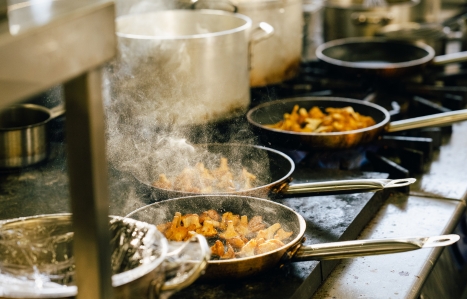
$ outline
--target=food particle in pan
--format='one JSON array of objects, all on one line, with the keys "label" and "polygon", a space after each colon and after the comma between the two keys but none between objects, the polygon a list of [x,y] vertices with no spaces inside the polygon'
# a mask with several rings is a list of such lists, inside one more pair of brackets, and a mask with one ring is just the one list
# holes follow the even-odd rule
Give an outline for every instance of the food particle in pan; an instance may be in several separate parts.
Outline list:
[{"label": "food particle in pan", "polygon": [[253,216],[249,222],[246,215],[241,216],[230,212],[223,213],[222,217],[214,210],[203,211],[199,216],[196,214],[187,214],[183,215],[176,211],[172,221],[157,225],[157,228],[165,235],[168,240],[177,241],[187,241],[196,233],[203,235],[212,242],[211,251],[214,258],[223,259],[230,259],[238,257],[247,257],[268,252],[284,246],[283,241],[289,239],[293,234],[293,232],[287,232],[282,228],[280,223],[275,223],[270,226],[263,222],[262,216]]},{"label": "food particle in pan", "polygon": [[151,184],[155,187],[163,189],[194,193],[210,193],[229,192],[247,190],[254,188],[257,177],[244,168],[239,171],[234,171],[229,167],[227,158],[221,156],[220,160],[219,167],[212,169],[207,169],[202,162],[196,164],[195,167],[190,167],[184,168],[176,177],[168,178],[165,173],[160,174],[158,179]]},{"label": "food particle in pan", "polygon": [[282,120],[274,124],[265,125],[266,127],[283,130],[297,132],[319,133],[338,132],[348,131],[370,127],[376,123],[372,117],[362,115],[354,111],[352,107],[336,108],[329,107],[325,109],[326,113],[322,112],[320,108],[316,106],[312,107],[308,112],[304,107],[300,108],[299,105],[295,105],[291,113],[285,113]]}]

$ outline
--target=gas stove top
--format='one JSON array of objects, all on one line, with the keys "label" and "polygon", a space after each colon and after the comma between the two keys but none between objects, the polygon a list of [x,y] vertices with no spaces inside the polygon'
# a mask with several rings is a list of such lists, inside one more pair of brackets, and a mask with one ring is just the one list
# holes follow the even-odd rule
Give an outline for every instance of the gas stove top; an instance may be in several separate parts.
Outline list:
[{"label": "gas stove top", "polygon": [[[292,176],[295,183],[329,180],[368,178],[396,178],[417,177],[418,183],[410,187],[374,192],[340,195],[291,197],[276,200],[300,212],[307,221],[306,244],[355,239],[392,192],[427,194],[456,199],[462,198],[466,188],[456,182],[465,180],[449,157],[456,153],[447,144],[452,138],[453,126],[438,127],[387,134],[372,144],[353,149],[338,151],[305,151],[283,150],[296,162],[296,169]],[[441,69],[430,70],[422,76],[406,78],[402,81],[381,82],[356,78],[343,78],[331,72],[319,62],[310,62],[302,65],[302,71],[296,79],[278,85],[251,89],[252,107],[266,101],[301,96],[326,96],[352,98],[377,103],[390,111],[391,117],[395,120],[453,110],[462,109],[467,103],[467,70],[463,65]],[[0,173],[0,201],[2,205],[0,220],[46,213],[69,212],[68,181],[66,171],[66,154],[63,140],[59,138],[51,143],[51,154],[47,161],[39,165],[18,171]],[[171,298],[310,298],[337,265],[338,261],[311,261],[284,265],[260,276],[240,281],[208,283],[198,282],[176,294]],[[114,215],[124,215],[150,202],[151,198],[139,188],[139,184],[130,174],[110,168],[110,213]],[[252,133],[244,116],[200,129],[186,138],[193,142],[235,142],[260,143]],[[64,123],[58,123],[56,130],[61,131]],[[446,171],[448,167],[453,173]]]},{"label": "gas stove top", "polygon": [[[316,181],[365,178],[394,178],[417,177],[421,185],[370,193],[358,193],[341,195],[289,197],[276,200],[300,212],[307,221],[306,244],[355,239],[392,192],[434,192],[423,186],[423,181],[440,180],[440,176],[431,174],[436,165],[432,162],[440,159],[440,153],[448,152],[442,147],[451,137],[453,127],[449,127],[414,130],[385,135],[379,140],[367,146],[340,151],[284,151],[296,162],[296,169],[292,176],[295,183]],[[457,87],[464,79],[462,67],[455,73],[438,72],[436,76],[431,74],[429,79],[386,85],[372,85],[359,79],[351,81],[325,77],[326,72],[318,62],[303,64],[303,74],[296,79],[279,85],[252,90],[252,106],[267,101],[289,97],[306,96],[331,96],[351,98],[374,102],[389,110],[394,120],[458,109],[466,106],[467,88]],[[0,219],[7,219],[44,213],[68,212],[68,181],[66,171],[66,155],[63,140],[59,138],[52,142],[51,154],[45,163],[19,171],[4,173],[0,176],[0,199],[2,203]],[[173,296],[173,298],[195,297],[200,298],[310,298],[332,271],[339,261],[310,261],[285,265],[267,273],[242,281],[208,283],[198,282]],[[130,174],[110,168],[111,215],[124,215],[150,202],[151,198],[139,188],[139,184]],[[245,118],[241,117],[221,124],[210,126],[210,139],[196,140],[197,134],[190,135],[194,142],[231,142],[224,136],[234,136],[233,141],[253,143],[258,141],[250,132]],[[434,191],[443,196],[447,192],[455,197],[466,190],[436,187]],[[55,125],[60,131],[61,122]]]},{"label": "gas stove top", "polygon": [[[436,162],[442,155],[440,151],[447,152],[446,145],[451,139],[454,126],[446,126],[404,131],[384,135],[376,142],[358,148],[336,151],[299,151],[280,149],[290,156],[298,164],[293,176],[295,182],[360,178],[393,178],[418,177],[420,184],[391,191],[409,194],[437,194],[444,197],[449,191],[440,184],[433,188],[427,187],[422,183],[440,177]],[[467,89],[462,83],[467,77],[467,73],[462,65],[458,65],[455,73],[452,68],[430,70],[423,76],[407,78],[402,81],[387,82],[365,81],[360,78],[342,78],[331,73],[320,62],[312,62],[303,65],[301,75],[295,79],[282,84],[252,90],[252,106],[268,101],[293,97],[328,96],[350,98],[373,102],[382,106],[389,110],[392,120],[397,120],[461,109],[467,104]],[[333,196],[304,196],[277,200],[294,209],[303,215],[307,222],[306,243],[330,242],[340,240],[355,239],[388,197],[389,191],[373,193],[364,193]],[[221,283],[197,283],[174,295],[174,298],[194,297],[201,298],[310,298],[322,282],[326,279],[338,262],[337,261],[291,263],[270,272],[247,280]],[[243,120],[235,120],[236,125]],[[464,184],[457,189],[465,189]]]}]

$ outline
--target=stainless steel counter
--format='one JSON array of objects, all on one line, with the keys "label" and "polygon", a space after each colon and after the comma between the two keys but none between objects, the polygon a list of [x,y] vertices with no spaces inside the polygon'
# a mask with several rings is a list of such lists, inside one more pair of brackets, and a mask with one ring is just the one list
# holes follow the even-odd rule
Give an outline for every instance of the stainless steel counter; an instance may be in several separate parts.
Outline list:
[{"label": "stainless steel counter", "polygon": [[[398,193],[391,195],[373,219],[362,232],[358,239],[377,238],[386,238],[400,236],[423,236],[443,234],[452,232],[466,208],[467,174],[466,168],[467,160],[467,121],[453,126],[453,133],[450,137],[435,155],[426,172],[420,176],[416,186],[411,187],[412,192],[408,195]],[[313,297],[317,299],[330,298],[419,298],[426,288],[431,288],[430,274],[442,253],[442,249],[416,251],[382,256],[365,257],[342,261],[334,270]],[[446,298],[458,298],[459,292],[450,294],[445,290]],[[467,282],[465,278],[460,287],[465,287]]]}]

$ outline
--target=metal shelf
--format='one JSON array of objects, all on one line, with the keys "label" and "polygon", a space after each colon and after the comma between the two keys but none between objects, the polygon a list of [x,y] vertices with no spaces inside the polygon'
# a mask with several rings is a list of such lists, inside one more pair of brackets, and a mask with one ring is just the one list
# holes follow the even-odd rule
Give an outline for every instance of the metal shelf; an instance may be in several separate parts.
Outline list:
[{"label": "metal shelf", "polygon": [[8,18],[5,17],[6,0],[0,0],[0,109],[26,99],[59,84],[63,84],[65,88],[66,128],[68,172],[70,183],[71,209],[73,214],[74,246],[77,285],[79,290],[77,298],[96,299],[112,298],[110,258],[110,239],[108,225],[108,187],[104,127],[104,114],[102,98],[100,65],[112,58],[116,51],[116,41],[114,23],[114,3],[105,1],[75,0],[47,0],[31,2],[22,2],[11,0],[8,7]]},{"label": "metal shelf", "polygon": [[110,59],[115,54],[114,11],[113,4],[109,2],[97,2],[60,0],[51,2],[49,8],[46,1],[37,3],[40,9],[20,3],[11,5],[9,13],[9,27],[5,20],[0,25],[0,88],[1,92],[0,105],[8,105],[36,94],[53,86],[69,80],[97,66]]}]

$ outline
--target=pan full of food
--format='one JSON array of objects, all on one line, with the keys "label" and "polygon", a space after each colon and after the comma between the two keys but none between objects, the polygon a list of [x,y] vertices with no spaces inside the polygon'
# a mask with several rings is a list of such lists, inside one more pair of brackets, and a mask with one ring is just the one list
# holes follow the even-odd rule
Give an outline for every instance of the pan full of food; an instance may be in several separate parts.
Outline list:
[{"label": "pan full of food", "polygon": [[443,66],[452,63],[458,63],[467,61],[467,52],[460,52],[441,55],[435,57],[435,51],[432,47],[420,42],[414,42],[401,39],[376,37],[351,37],[349,38],[335,39],[320,45],[316,50],[316,55],[318,59],[337,71],[351,75],[363,75],[389,79],[420,73],[429,65],[438,66]]},{"label": "pan full of food", "polygon": [[388,188],[405,186],[416,182],[413,178],[391,180],[387,179],[364,179],[311,182],[296,184],[292,183],[292,176],[295,166],[293,160],[282,152],[262,146],[239,144],[222,144],[213,143],[193,145],[191,149],[171,155],[162,159],[156,153],[142,162],[134,165],[133,175],[151,195],[152,200],[157,201],[169,198],[205,194],[229,194],[268,197],[283,196],[301,194],[325,194],[348,193],[376,191]]},{"label": "pan full of food", "polygon": [[126,217],[154,224],[170,240],[183,240],[196,233],[204,235],[208,240],[211,250],[212,258],[208,262],[206,273],[199,279],[208,280],[222,280],[242,278],[258,274],[288,262],[349,258],[353,257],[402,252],[431,247],[446,246],[459,240],[459,235],[449,235],[426,237],[408,237],[389,239],[348,241],[309,245],[303,245],[303,237],[306,227],[306,222],[302,216],[290,208],[278,203],[264,199],[246,196],[232,195],[203,195],[178,198],[154,203],[140,208],[130,213]]},{"label": "pan full of food", "polygon": [[334,97],[298,97],[263,103],[251,109],[247,114],[248,121],[262,141],[269,144],[273,147],[308,150],[313,149],[342,149],[355,147],[376,140],[381,134],[419,128],[448,125],[460,121],[467,120],[467,109],[447,112],[396,121],[391,121],[389,112],[383,107],[376,104],[353,99]]}]

